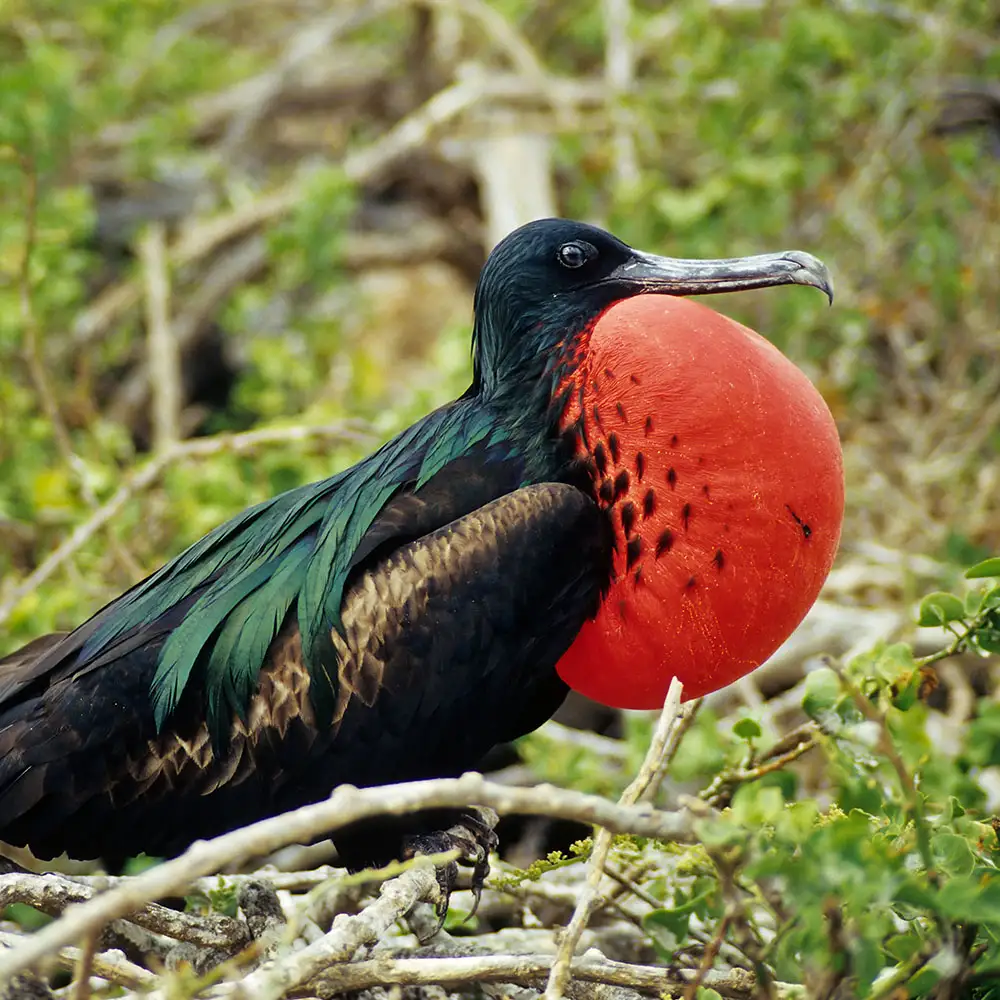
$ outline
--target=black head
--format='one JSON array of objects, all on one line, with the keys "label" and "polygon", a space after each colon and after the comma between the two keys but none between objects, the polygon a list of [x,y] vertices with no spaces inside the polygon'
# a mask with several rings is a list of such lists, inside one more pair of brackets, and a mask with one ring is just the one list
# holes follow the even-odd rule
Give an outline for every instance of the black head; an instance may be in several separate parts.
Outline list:
[{"label": "black head", "polygon": [[805,284],[819,288],[832,298],[832,288],[827,268],[813,256],[797,251],[721,260],[688,260],[662,257],[637,251],[601,228],[564,219],[544,219],[528,223],[509,234],[493,249],[482,271],[475,294],[474,361],[477,387],[488,392],[511,376],[535,374],[553,347],[587,328],[612,303],[639,293],[697,295],[784,284]]}]

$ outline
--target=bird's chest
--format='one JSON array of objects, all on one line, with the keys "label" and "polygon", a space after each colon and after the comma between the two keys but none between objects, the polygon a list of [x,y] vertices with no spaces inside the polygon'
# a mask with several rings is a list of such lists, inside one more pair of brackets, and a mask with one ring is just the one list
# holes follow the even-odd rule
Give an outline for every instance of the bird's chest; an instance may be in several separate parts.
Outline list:
[{"label": "bird's chest", "polygon": [[[717,689],[759,665],[791,631],[814,600],[837,547],[843,491],[836,431],[823,402],[798,370],[762,338],[709,310],[658,297],[651,303],[596,328],[586,354],[570,376],[571,390],[562,422],[579,455],[590,463],[595,501],[608,513],[615,536],[612,584],[595,620],[588,622],[559,664],[560,675],[574,688],[605,703],[632,708],[659,707],[673,675],[684,681],[686,698]],[[650,323],[649,310],[665,308],[675,323]],[[705,316],[725,322],[720,330],[699,330]]]}]

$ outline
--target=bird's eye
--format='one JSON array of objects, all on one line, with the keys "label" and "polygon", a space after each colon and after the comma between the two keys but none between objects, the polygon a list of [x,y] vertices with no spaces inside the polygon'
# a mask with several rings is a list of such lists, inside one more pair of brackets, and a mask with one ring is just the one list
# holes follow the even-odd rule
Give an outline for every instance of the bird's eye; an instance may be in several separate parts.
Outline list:
[{"label": "bird's eye", "polygon": [[558,259],[561,264],[568,268],[575,269],[584,265],[590,256],[585,247],[579,243],[572,242],[562,245],[558,252]]}]

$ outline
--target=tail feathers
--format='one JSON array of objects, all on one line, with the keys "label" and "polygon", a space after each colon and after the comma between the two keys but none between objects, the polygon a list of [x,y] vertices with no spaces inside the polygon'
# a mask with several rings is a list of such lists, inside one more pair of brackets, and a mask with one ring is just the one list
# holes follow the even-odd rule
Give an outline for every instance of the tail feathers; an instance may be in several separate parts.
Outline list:
[{"label": "tail feathers", "polygon": [[166,604],[157,616],[126,630],[104,645],[88,652],[87,645],[105,622],[118,614],[120,604],[127,594],[108,605],[70,633],[54,633],[34,640],[0,661],[0,712],[44,677],[46,687],[65,676],[81,677],[124,660],[139,659],[151,665],[147,682],[151,682],[156,661],[165,638],[179,625],[204,591],[199,590]]},{"label": "tail feathers", "polygon": [[[80,644],[66,642],[72,633],[58,632],[39,637],[5,657],[0,658],[0,705],[48,671],[50,667],[78,648]],[[59,651],[62,646],[66,647],[64,651]]]},{"label": "tail feathers", "polygon": [[6,669],[40,656],[60,643],[69,633],[65,632],[57,632],[38,637],[7,656],[0,658],[0,669]]},{"label": "tail feathers", "polygon": [[57,632],[36,638],[7,656],[0,658],[0,676],[4,676],[9,671],[13,671],[25,668],[30,662],[42,657],[62,642],[69,633],[65,632]]}]

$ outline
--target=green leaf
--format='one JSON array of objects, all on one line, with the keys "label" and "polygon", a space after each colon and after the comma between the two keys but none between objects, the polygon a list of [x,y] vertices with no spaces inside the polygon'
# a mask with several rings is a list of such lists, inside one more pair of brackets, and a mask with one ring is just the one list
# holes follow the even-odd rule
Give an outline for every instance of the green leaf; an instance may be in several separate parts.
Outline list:
[{"label": "green leaf", "polygon": [[960,817],[964,817],[967,812],[957,797],[953,796],[949,796],[942,818],[948,823]]},{"label": "green leaf", "polygon": [[784,798],[780,788],[772,787],[762,787],[758,782],[740,786],[734,795],[731,808],[733,819],[747,827],[756,827],[765,823],[772,823],[780,817],[784,810]]},{"label": "green leaf", "polygon": [[680,943],[687,937],[691,916],[696,913],[704,913],[715,890],[714,885],[710,888],[675,906],[654,910],[643,917],[643,926],[658,949],[662,951],[664,956],[672,959]]},{"label": "green leaf", "polygon": [[995,877],[990,880],[967,878],[954,878],[948,881],[937,895],[936,906],[937,911],[954,920],[1000,926],[1000,879]]},{"label": "green leaf", "polygon": [[161,863],[163,859],[155,856],[149,856],[143,853],[127,859],[122,869],[122,874],[128,876],[132,876],[140,874],[152,868]]},{"label": "green leaf", "polygon": [[51,922],[52,917],[24,903],[13,903],[0,911],[0,918],[17,924],[26,931],[34,931]]},{"label": "green leaf", "polygon": [[220,887],[208,891],[207,895],[214,912],[235,918],[238,912],[238,901],[239,889],[236,884],[225,884],[220,876]]},{"label": "green leaf", "polygon": [[892,935],[885,943],[885,950],[900,963],[906,961],[919,951],[922,943],[919,937],[913,933]]},{"label": "green leaf", "polygon": [[905,643],[892,643],[881,648],[873,667],[874,673],[892,685],[907,684],[915,672],[912,647]]},{"label": "green leaf", "polygon": [[853,969],[863,993],[867,993],[869,987],[881,970],[883,963],[883,958],[880,946],[877,942],[863,938],[853,943]]},{"label": "green leaf", "polygon": [[[915,972],[906,984],[907,996],[918,997],[930,996],[933,988],[942,978],[940,971],[933,967],[933,958],[932,962]],[[987,1000],[986,997],[977,996],[977,1000]]]},{"label": "green leaf", "polygon": [[971,579],[1000,577],[1000,556],[985,559],[966,570],[965,577]]},{"label": "green leaf", "polygon": [[963,837],[949,832],[937,832],[931,839],[931,845],[936,865],[949,875],[969,875],[975,866],[976,860],[967,840]]},{"label": "green leaf", "polygon": [[732,728],[734,733],[738,738],[749,741],[759,739],[762,735],[762,730],[759,724],[754,720],[750,718],[745,718],[736,722]]},{"label": "green leaf", "polygon": [[672,961],[682,939],[687,934],[687,926],[686,921],[679,933],[676,924],[673,920],[664,917],[670,911],[660,910],[654,910],[644,916],[642,920],[643,928],[649,936],[661,958]]},{"label": "green leaf", "polygon": [[471,911],[456,907],[449,907],[444,924],[445,931],[453,932],[457,931],[467,933],[475,932],[479,927],[479,920],[472,915]]},{"label": "green leaf", "polygon": [[961,599],[952,594],[944,592],[935,592],[926,596],[920,603],[918,618],[918,625],[925,627],[941,626],[953,621],[965,619],[965,606]]},{"label": "green leaf", "polygon": [[829,715],[833,710],[842,693],[841,682],[836,673],[830,668],[823,667],[809,673],[806,678],[803,708],[807,715],[814,719]]},{"label": "green leaf", "polygon": [[978,590],[972,590],[966,594],[964,599],[965,611],[965,617],[971,618],[976,616],[981,611],[986,593]]},{"label": "green leaf", "polygon": [[977,634],[976,639],[977,645],[982,649],[987,652],[1000,655],[1000,633],[990,632],[988,633],[981,633]]}]

